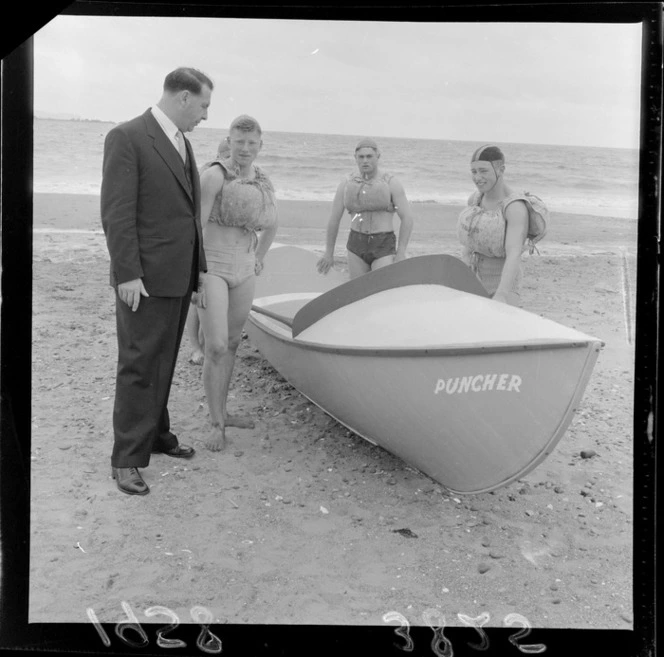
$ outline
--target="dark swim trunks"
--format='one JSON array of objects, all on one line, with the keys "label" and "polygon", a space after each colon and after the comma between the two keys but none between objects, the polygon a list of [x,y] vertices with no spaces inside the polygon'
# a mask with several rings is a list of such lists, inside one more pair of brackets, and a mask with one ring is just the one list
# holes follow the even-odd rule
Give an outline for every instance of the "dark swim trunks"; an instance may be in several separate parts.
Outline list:
[{"label": "dark swim trunks", "polygon": [[362,233],[351,229],[347,244],[347,250],[361,258],[366,264],[371,265],[375,259],[396,254],[396,236],[394,231],[374,233]]}]

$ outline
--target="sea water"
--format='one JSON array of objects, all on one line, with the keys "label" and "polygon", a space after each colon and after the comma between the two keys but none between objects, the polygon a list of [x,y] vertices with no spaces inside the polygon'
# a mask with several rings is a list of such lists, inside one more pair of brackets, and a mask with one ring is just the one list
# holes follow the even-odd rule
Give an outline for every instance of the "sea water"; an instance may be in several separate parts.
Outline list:
[{"label": "sea water", "polygon": [[[527,190],[541,197],[551,211],[636,219],[638,207],[638,151],[633,149],[505,143],[499,143],[506,157],[506,179],[513,188]],[[338,184],[346,174],[356,170],[353,154],[356,143],[362,135],[340,135],[265,131],[263,135],[263,147],[256,162],[271,177],[279,199],[324,201],[331,202]],[[411,202],[463,205],[474,190],[469,171],[469,158],[480,142],[389,137],[375,137],[381,150],[381,168],[399,177]],[[34,119],[34,191],[38,193],[98,194],[100,190],[104,138],[114,123],[79,120]],[[189,135],[199,167],[214,158],[220,141],[228,134],[228,130],[198,127]]]}]

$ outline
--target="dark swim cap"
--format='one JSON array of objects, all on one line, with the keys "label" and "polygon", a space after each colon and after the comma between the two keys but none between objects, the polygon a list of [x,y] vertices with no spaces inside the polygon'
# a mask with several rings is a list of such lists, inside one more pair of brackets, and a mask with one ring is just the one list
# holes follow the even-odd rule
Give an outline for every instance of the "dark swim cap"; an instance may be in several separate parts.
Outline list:
[{"label": "dark swim cap", "polygon": [[368,147],[373,149],[378,153],[378,145],[373,139],[369,138],[362,138],[358,143],[355,149],[355,153],[362,148]]},{"label": "dark swim cap", "polygon": [[476,150],[471,157],[471,163],[479,160],[492,162],[497,161],[504,161],[505,158],[502,152],[497,146],[491,145],[484,145]]}]

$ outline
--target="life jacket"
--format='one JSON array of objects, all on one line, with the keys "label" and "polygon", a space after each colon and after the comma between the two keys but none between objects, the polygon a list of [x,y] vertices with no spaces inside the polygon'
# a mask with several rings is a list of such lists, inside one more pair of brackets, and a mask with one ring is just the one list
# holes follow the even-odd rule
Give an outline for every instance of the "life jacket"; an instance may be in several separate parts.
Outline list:
[{"label": "life jacket", "polygon": [[344,191],[344,205],[347,211],[352,215],[357,213],[381,211],[394,212],[395,208],[391,198],[391,191],[389,185],[392,174],[384,173],[378,177],[370,180],[365,180],[360,174],[355,173],[348,175]]}]

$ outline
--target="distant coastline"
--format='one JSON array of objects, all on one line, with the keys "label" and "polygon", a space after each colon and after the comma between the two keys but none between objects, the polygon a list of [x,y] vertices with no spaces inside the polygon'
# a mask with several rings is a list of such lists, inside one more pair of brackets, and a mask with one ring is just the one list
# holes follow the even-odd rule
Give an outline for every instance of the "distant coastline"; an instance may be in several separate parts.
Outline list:
[{"label": "distant coastline", "polygon": [[78,117],[65,117],[51,116],[45,115],[35,112],[33,117],[40,120],[47,120],[64,122],[93,123],[113,124],[116,122],[103,120]]},{"label": "distant coastline", "polygon": [[62,120],[76,122],[97,123],[111,123],[113,122],[94,119],[80,118],[73,118],[71,119],[60,119]]}]

